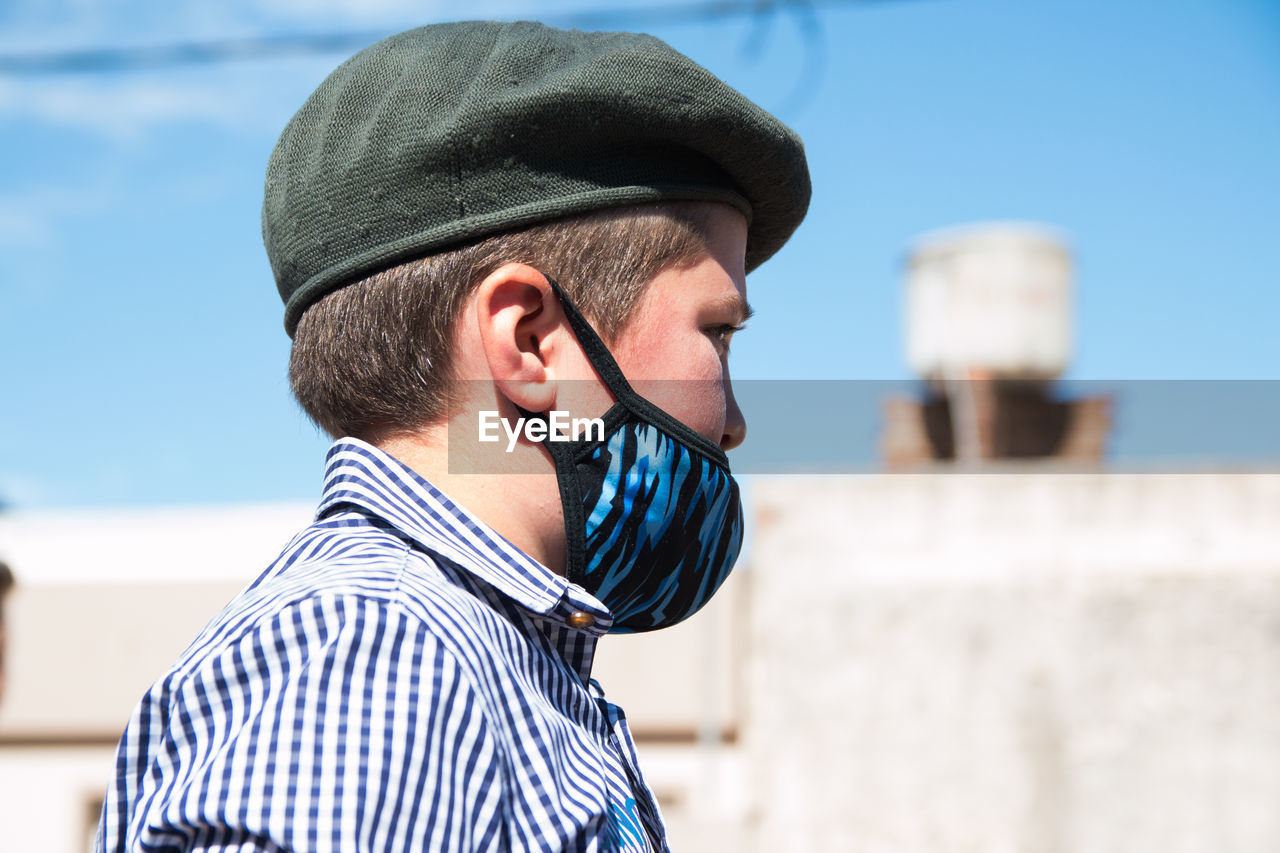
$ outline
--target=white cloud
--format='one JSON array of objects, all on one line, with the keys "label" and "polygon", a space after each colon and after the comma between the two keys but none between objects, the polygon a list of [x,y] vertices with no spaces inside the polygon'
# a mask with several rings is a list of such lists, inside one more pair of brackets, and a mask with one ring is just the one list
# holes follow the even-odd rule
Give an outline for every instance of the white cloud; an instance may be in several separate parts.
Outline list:
[{"label": "white cloud", "polygon": [[31,474],[9,472],[0,474],[0,499],[6,507],[17,507],[37,505],[49,501],[52,496],[52,491],[44,481]]},{"label": "white cloud", "polygon": [[[292,105],[284,119],[301,103],[293,81],[305,79],[304,97],[344,56],[321,54],[213,64],[111,71],[105,73],[19,74],[0,76],[0,121],[29,120],[92,131],[123,143],[137,142],[155,128],[180,122],[204,123],[232,129],[279,130],[282,92]],[[95,0],[20,0],[8,9],[0,8],[0,54],[55,54],[88,50],[173,45],[301,32],[325,33],[359,28],[398,27],[388,19],[397,15],[413,23],[422,16],[424,3],[407,0],[324,0],[320,2],[241,0],[213,4],[142,0],[107,13]]]},{"label": "white cloud", "polygon": [[[157,128],[181,122],[201,123],[229,129],[274,134],[310,90],[345,57],[340,52],[209,65],[97,73],[31,74],[0,77],[0,121],[29,120],[98,133],[122,145],[136,144]],[[251,38],[272,34],[394,31],[455,16],[459,10],[437,0],[231,0],[215,4],[143,0],[109,11],[94,0],[19,0],[7,10],[0,10],[0,53],[59,52]],[[553,5],[522,0],[491,0],[467,14],[510,17],[570,14],[577,9],[602,7],[596,0],[571,0]]]},{"label": "white cloud", "polygon": [[0,116],[15,119],[32,119],[54,125],[75,127],[98,132],[120,141],[136,140],[156,125],[181,121],[207,122],[222,125],[235,124],[244,112],[227,91],[212,87],[158,81],[149,77],[123,77],[103,79],[68,78],[29,79],[21,83],[0,80]]},{"label": "white cloud", "polygon": [[351,21],[374,21],[384,19],[392,15],[411,18],[433,17],[442,11],[441,4],[414,0],[257,0],[253,4],[260,14],[278,18],[282,16],[314,24],[318,19],[331,19],[336,15]]},{"label": "white cloud", "polygon": [[48,217],[33,213],[24,205],[5,198],[0,198],[0,246],[9,245],[17,245],[46,247],[52,244],[54,233]]},{"label": "white cloud", "polygon": [[58,232],[57,220],[67,217],[88,216],[102,211],[108,202],[109,194],[105,185],[88,187],[68,187],[42,186],[23,192],[0,196],[0,245],[19,246],[30,248],[47,248],[55,244]]}]

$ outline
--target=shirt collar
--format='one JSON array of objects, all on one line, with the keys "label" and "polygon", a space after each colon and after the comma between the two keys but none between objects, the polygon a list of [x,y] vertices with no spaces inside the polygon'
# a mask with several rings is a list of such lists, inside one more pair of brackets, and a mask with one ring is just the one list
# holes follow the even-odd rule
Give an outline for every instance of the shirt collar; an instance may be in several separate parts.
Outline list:
[{"label": "shirt collar", "polygon": [[426,549],[438,553],[535,614],[561,623],[578,610],[593,617],[593,625],[582,630],[599,636],[613,624],[610,612],[584,589],[536,561],[394,457],[358,439],[347,437],[334,442],[327,456],[322,499],[316,517],[321,518],[340,504],[353,504],[385,520]]}]

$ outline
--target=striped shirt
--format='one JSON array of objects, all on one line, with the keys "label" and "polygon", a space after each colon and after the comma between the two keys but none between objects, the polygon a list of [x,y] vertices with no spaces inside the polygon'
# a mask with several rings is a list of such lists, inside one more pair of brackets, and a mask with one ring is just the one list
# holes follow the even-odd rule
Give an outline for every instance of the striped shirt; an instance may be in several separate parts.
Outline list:
[{"label": "striped shirt", "polygon": [[293,539],[276,561],[208,625],[137,706],[120,743],[100,822],[96,851],[342,851],[665,851],[665,832],[654,797],[642,778],[625,718],[589,677],[596,640],[612,623],[600,601],[530,558],[395,459],[355,439],[342,439],[329,452],[323,498],[314,523]]}]

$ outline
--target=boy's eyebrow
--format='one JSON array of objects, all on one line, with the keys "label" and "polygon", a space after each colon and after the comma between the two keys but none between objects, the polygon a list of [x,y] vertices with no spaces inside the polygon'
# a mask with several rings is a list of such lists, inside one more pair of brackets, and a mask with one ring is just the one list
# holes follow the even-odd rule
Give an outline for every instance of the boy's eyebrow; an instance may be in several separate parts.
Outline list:
[{"label": "boy's eyebrow", "polygon": [[713,300],[708,306],[709,310],[713,312],[727,311],[734,314],[736,318],[733,324],[738,325],[744,323],[754,315],[754,310],[742,295],[737,293]]}]

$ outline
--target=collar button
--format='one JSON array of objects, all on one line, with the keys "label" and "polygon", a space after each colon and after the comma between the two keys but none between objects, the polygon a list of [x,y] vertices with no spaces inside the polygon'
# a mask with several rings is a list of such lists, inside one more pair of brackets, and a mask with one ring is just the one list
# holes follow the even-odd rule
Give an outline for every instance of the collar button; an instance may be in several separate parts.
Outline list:
[{"label": "collar button", "polygon": [[589,628],[595,624],[596,618],[590,614],[582,611],[573,611],[566,619],[567,624],[574,629],[585,629]]}]

